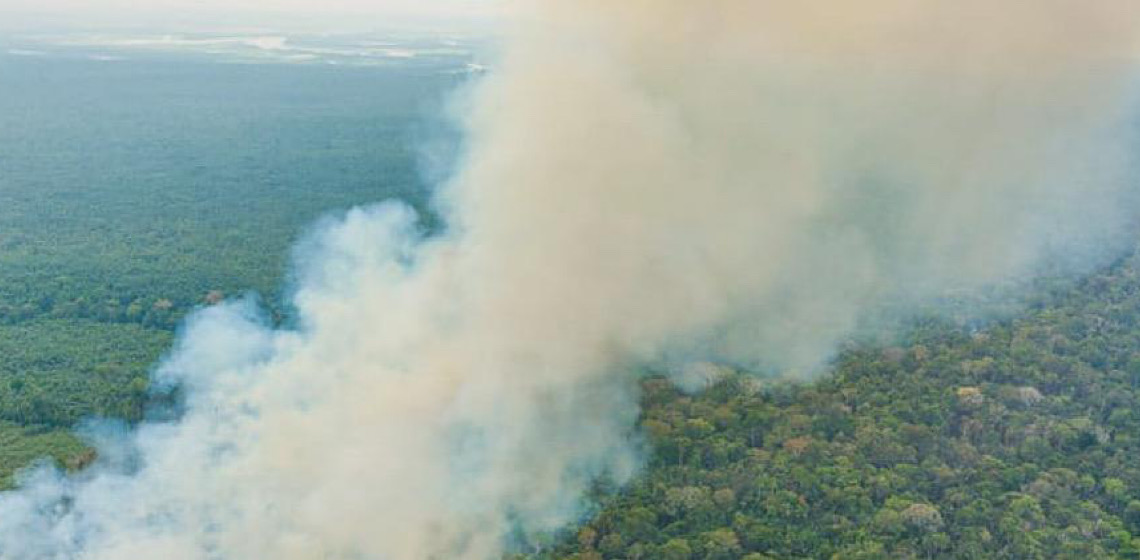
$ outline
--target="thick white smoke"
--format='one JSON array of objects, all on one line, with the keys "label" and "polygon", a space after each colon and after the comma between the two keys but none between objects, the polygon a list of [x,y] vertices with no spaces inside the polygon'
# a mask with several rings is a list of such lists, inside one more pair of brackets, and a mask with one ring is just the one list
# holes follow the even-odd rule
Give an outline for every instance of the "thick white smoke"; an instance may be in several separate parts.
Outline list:
[{"label": "thick white smoke", "polygon": [[3,560],[164,558],[170,560],[491,560],[500,556],[509,537],[553,530],[574,519],[583,492],[598,475],[624,480],[634,471],[635,364],[665,360],[732,360],[781,369],[809,369],[821,363],[862,317],[886,302],[915,301],[1022,277],[1047,257],[1082,266],[1111,251],[1134,216],[1129,97],[1139,20],[1132,0],[876,0],[856,3],[760,0],[556,0],[524,10],[499,67],[474,93],[465,119],[470,144],[459,174],[438,194],[447,233],[424,239],[411,212],[397,204],[355,210],[305,245],[299,277],[297,329],[274,332],[259,319],[253,304],[233,303],[193,317],[159,381],[183,385],[188,402],[181,420],[138,427],[124,449],[107,447],[95,469],[71,478],[42,470],[0,501],[0,556]]}]

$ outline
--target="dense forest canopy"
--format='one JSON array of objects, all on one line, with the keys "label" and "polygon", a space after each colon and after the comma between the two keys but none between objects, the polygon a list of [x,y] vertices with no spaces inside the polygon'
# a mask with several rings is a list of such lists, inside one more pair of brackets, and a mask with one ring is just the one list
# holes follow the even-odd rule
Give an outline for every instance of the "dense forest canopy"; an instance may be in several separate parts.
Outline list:
[{"label": "dense forest canopy", "polygon": [[1140,304],[1140,261],[1132,258],[1076,283],[1040,287],[1021,316],[976,330],[935,319],[918,322],[897,346],[862,346],[844,351],[831,371],[812,384],[764,383],[745,375],[730,375],[696,395],[683,394],[664,379],[645,380],[641,426],[652,444],[649,466],[632,488],[616,491],[599,488],[600,509],[576,532],[557,542],[532,544],[549,550],[533,557],[564,560],[895,559],[918,558],[1021,559],[1140,558]]},{"label": "dense forest canopy", "polygon": [[439,125],[427,115],[462,78],[432,68],[379,70],[232,65],[155,61],[116,65],[66,60],[26,61],[0,58],[0,271],[0,323],[12,324],[34,318],[74,318],[173,329],[186,312],[217,297],[257,291],[271,304],[277,301],[293,242],[322,213],[394,197],[423,203],[419,147],[439,136]]},{"label": "dense forest canopy", "polygon": [[86,449],[68,429],[93,418],[139,421],[147,405],[149,372],[168,350],[183,316],[196,309],[252,293],[279,319],[289,312],[282,304],[292,246],[322,215],[396,196],[422,206],[425,159],[416,155],[426,145],[446,150],[447,130],[433,118],[446,95],[466,78],[441,68],[439,61],[411,66],[357,68],[224,64],[193,58],[152,57],[120,64],[69,56],[30,58],[0,53],[0,487],[11,486],[14,471],[47,454],[71,466],[85,464]]},{"label": "dense forest canopy", "polygon": [[[597,484],[594,511],[575,529],[540,542],[519,543],[518,557],[540,560],[987,559],[1140,558],[1140,263],[1132,256],[1080,280],[1037,285],[1015,316],[978,326],[935,317],[916,321],[891,345],[851,344],[815,382],[779,382],[734,371],[692,395],[655,376],[643,380],[640,429],[647,441],[647,465],[629,488]],[[178,323],[188,312],[252,290],[280,317],[290,244],[321,214],[388,197],[402,197],[424,206],[420,171],[412,149],[423,137],[421,108],[457,84],[458,77],[433,70],[287,69],[277,67],[103,66],[69,60],[30,64],[0,58],[0,357],[0,487],[12,487],[18,470],[42,458],[76,471],[95,458],[72,430],[94,417],[138,422],[157,395],[148,389],[148,373],[174,340]]]}]

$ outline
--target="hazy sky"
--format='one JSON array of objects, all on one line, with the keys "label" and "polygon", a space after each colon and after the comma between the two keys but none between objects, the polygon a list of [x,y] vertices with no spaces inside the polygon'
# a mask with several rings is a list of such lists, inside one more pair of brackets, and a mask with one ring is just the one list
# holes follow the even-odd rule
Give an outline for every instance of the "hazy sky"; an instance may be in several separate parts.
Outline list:
[{"label": "hazy sky", "polygon": [[0,29],[16,29],[24,31],[61,27],[77,28],[172,29],[219,26],[292,26],[334,31],[341,27],[354,28],[397,26],[411,24],[440,26],[482,24],[492,20],[499,11],[498,0],[0,0]]}]

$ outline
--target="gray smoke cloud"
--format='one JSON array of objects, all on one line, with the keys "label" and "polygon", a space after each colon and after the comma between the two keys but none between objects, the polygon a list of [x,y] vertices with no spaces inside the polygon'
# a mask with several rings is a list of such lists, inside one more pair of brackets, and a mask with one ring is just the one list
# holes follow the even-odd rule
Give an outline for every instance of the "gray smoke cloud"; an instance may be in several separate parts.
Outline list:
[{"label": "gray smoke cloud", "polygon": [[178,422],[142,424],[120,444],[107,444],[95,468],[71,477],[43,469],[28,476],[21,490],[0,497],[0,558],[6,560],[163,558],[173,560],[275,559],[491,560],[500,557],[511,538],[553,531],[578,517],[584,490],[599,476],[625,482],[637,469],[635,365],[728,360],[780,370],[813,371],[865,317],[889,303],[915,302],[1025,278],[1047,259],[1080,271],[1121,247],[1135,213],[1131,93],[1140,14],[1132,1],[874,0],[856,3],[759,0],[554,0],[520,6],[497,68],[461,106],[469,144],[458,172],[437,194],[447,231],[425,238],[412,211],[396,203],[354,210],[304,244],[299,261],[296,328],[274,331],[250,303],[234,302],[192,317],[157,381],[184,387],[187,408]]}]

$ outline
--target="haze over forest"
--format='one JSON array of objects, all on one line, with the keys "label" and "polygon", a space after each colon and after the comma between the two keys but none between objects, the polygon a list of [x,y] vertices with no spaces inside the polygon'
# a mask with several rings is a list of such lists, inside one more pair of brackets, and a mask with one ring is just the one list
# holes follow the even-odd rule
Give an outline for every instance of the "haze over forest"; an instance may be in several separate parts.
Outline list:
[{"label": "haze over forest", "polygon": [[308,31],[322,33],[349,31],[357,32],[393,28],[426,28],[436,30],[478,30],[486,34],[492,34],[504,12],[501,0],[385,0],[378,2],[363,0],[329,0],[318,3],[311,0],[157,0],[140,4],[123,0],[44,0],[33,2],[22,0],[2,0],[0,4],[0,29],[11,31],[40,32],[67,29],[85,31],[120,31],[125,30],[157,32],[188,31],[210,31],[242,29],[275,29],[281,31]]}]

